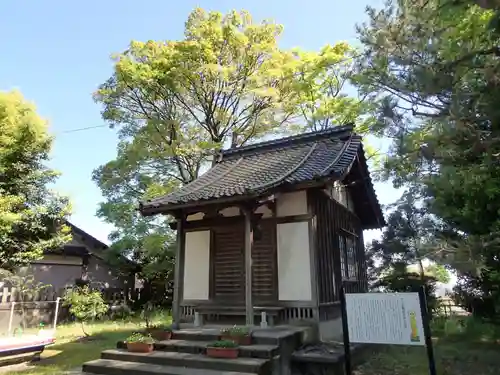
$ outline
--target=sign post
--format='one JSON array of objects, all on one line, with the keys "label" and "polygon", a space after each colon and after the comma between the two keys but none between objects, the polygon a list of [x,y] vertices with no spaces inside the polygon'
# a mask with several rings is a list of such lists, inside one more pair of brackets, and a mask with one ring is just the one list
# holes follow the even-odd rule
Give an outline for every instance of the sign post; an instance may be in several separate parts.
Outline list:
[{"label": "sign post", "polygon": [[342,285],[340,293],[340,298],[342,313],[343,336],[344,340],[345,370],[346,375],[352,375],[350,343],[359,343],[397,345],[426,346],[429,365],[429,375],[436,375],[436,369],[425,292],[424,287],[417,293],[346,293]]},{"label": "sign post", "polygon": [[351,356],[350,343],[349,328],[346,299],[345,289],[343,284],[340,289],[341,314],[342,318],[343,339],[344,349],[344,357],[345,375],[352,375]]},{"label": "sign post", "polygon": [[418,294],[419,294],[420,305],[425,339],[425,344],[427,352],[428,361],[429,367],[429,375],[435,375],[437,374],[435,362],[431,331],[430,326],[430,321],[426,296],[424,287],[422,287]]}]

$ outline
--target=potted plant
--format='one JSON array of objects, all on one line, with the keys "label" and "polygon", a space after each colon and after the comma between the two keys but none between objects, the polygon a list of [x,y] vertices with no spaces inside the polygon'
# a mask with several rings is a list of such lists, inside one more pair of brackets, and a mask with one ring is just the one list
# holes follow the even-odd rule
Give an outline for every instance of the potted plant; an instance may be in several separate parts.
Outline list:
[{"label": "potted plant", "polygon": [[148,353],[153,351],[154,345],[155,340],[150,335],[146,335],[136,332],[126,339],[127,350],[130,352],[144,353]]},{"label": "potted plant", "polygon": [[231,340],[220,340],[208,345],[207,348],[207,356],[217,358],[223,358],[234,359],[238,357],[239,352],[237,343]]},{"label": "potted plant", "polygon": [[248,327],[240,327],[234,326],[230,328],[226,328],[221,330],[221,340],[230,340],[235,342],[239,345],[251,345],[251,336],[250,331]]},{"label": "potted plant", "polygon": [[154,325],[147,328],[146,329],[146,334],[150,334],[155,340],[160,341],[170,340],[172,336],[172,330],[171,326],[159,325]]}]

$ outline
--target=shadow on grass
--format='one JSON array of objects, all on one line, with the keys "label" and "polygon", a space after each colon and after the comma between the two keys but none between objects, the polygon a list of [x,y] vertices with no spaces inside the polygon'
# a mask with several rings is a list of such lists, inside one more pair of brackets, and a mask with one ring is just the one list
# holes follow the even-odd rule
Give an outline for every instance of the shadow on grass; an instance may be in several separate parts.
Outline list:
[{"label": "shadow on grass", "polygon": [[111,330],[103,330],[91,335],[87,338],[75,337],[70,341],[56,344],[46,348],[42,355],[42,359],[38,362],[31,363],[22,368],[16,369],[1,374],[20,374],[21,370],[23,375],[40,375],[65,374],[63,372],[80,368],[84,362],[100,358],[100,354],[103,350],[116,348],[117,342],[126,339],[129,335],[138,329],[128,328],[127,329]]}]

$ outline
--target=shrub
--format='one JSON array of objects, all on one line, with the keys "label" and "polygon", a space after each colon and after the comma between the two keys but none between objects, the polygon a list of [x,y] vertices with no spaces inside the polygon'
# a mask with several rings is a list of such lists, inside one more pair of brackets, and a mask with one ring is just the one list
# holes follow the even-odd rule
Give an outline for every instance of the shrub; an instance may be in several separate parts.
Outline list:
[{"label": "shrub", "polygon": [[89,336],[85,329],[85,323],[91,320],[97,319],[106,313],[109,307],[104,301],[101,293],[97,290],[93,290],[88,286],[81,287],[77,287],[67,290],[63,298],[63,306],[69,306],[69,312],[77,319],[81,322],[82,331],[85,336]]},{"label": "shrub", "polygon": [[149,325],[151,326],[147,329],[154,330],[161,330],[167,332],[172,332],[172,329],[171,325],[157,324],[152,324],[154,325]]},{"label": "shrub", "polygon": [[237,348],[238,346],[238,344],[231,340],[219,340],[214,342],[209,346],[216,348]]},{"label": "shrub", "polygon": [[232,336],[247,336],[251,333],[248,327],[237,327],[236,325],[230,328],[225,328],[221,330],[221,334],[223,335]]},{"label": "shrub", "polygon": [[436,285],[436,278],[429,276],[424,276],[423,279],[417,273],[404,273],[394,272],[382,278],[376,283],[376,287],[381,288],[389,292],[419,292],[422,286],[424,286],[427,299],[428,310],[432,317],[434,311],[438,308],[438,302],[435,295]]},{"label": "shrub", "polygon": [[450,318],[442,317],[438,317],[431,322],[431,330],[433,335],[466,342],[498,342],[500,339],[500,326],[492,324],[483,319],[479,319],[472,316],[464,317],[455,316]]},{"label": "shrub", "polygon": [[495,273],[491,271],[483,271],[480,276],[464,275],[460,275],[454,288],[454,292],[451,296],[454,301],[476,317],[488,320],[489,322],[500,325],[500,288],[498,288],[500,278],[497,280],[492,277],[492,275],[500,274],[499,272]]}]

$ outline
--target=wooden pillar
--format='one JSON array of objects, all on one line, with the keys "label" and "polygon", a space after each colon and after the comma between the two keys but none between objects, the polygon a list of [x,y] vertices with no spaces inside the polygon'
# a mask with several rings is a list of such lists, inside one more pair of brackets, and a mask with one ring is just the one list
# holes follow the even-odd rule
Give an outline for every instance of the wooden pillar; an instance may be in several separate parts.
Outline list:
[{"label": "wooden pillar", "polygon": [[312,190],[307,190],[307,198],[308,214],[312,216],[308,221],[309,247],[310,269],[312,301],[313,306],[313,317],[315,321],[319,321],[319,298],[318,285],[320,281],[319,278],[323,276],[319,271],[318,262],[317,229],[318,221],[314,203],[316,198]]},{"label": "wooden pillar", "polygon": [[183,217],[177,218],[177,241],[175,262],[174,275],[174,286],[173,297],[172,314],[173,324],[178,330],[181,316],[180,305],[182,299],[183,291],[184,274],[185,252],[185,248],[184,244],[185,240],[185,235],[183,227]]},{"label": "wooden pillar", "polygon": [[247,326],[254,326],[254,316],[252,296],[252,255],[253,239],[252,216],[252,210],[248,209],[244,209],[243,211],[245,218],[245,245],[244,249],[245,261],[245,301],[246,323]]},{"label": "wooden pillar", "polygon": [[361,225],[357,222],[358,228],[358,238],[356,238],[357,243],[356,246],[356,258],[358,270],[358,277],[361,289],[360,292],[364,293],[368,292],[368,285],[367,264],[366,255],[363,234],[363,230],[361,229]]}]

